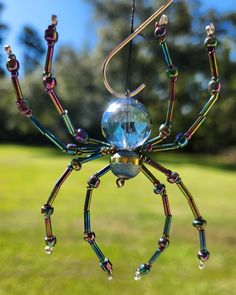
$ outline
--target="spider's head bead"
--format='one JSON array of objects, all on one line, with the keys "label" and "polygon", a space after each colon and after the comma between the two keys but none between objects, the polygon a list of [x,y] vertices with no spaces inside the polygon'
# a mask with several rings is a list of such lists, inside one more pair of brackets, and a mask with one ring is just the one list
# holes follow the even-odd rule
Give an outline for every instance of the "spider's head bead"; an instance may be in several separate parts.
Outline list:
[{"label": "spider's head bead", "polygon": [[111,166],[111,170],[114,175],[121,179],[130,179],[138,175],[141,170],[142,165],[142,161],[140,158],[137,153],[129,151],[120,151],[115,154],[115,155],[111,157],[110,162]]},{"label": "spider's head bead", "polygon": [[79,130],[76,130],[75,140],[81,143],[87,143],[89,138],[89,137],[87,133],[87,132],[82,129],[77,129]]},{"label": "spider's head bead", "polygon": [[198,253],[198,257],[200,261],[204,262],[208,260],[210,256],[210,254],[208,250],[206,249],[202,249],[204,250],[200,250]]}]

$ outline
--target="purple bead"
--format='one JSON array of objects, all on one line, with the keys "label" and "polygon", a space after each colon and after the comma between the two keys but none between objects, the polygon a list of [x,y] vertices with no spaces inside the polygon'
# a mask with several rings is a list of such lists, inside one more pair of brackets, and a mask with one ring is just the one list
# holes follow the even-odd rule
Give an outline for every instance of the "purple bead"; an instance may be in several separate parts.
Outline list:
[{"label": "purple bead", "polygon": [[16,102],[18,109],[22,115],[29,117],[32,116],[32,111],[30,107],[25,100],[17,100]]},{"label": "purple bead", "polygon": [[201,260],[203,262],[207,261],[209,258],[210,254],[208,250],[206,249],[202,249],[204,250],[200,250],[198,253],[198,257],[200,261]]},{"label": "purple bead", "polygon": [[167,34],[167,31],[165,26],[158,24],[157,23],[154,33],[154,35],[156,39],[161,38],[165,38]]},{"label": "purple bead", "polygon": [[56,30],[54,25],[50,25],[46,31],[45,32],[45,40],[52,44],[55,44],[53,43],[57,42],[58,38],[58,34]]},{"label": "purple bead", "polygon": [[16,59],[14,55],[13,57],[8,60],[6,66],[7,64],[7,67],[8,71],[12,72],[14,71],[18,71],[19,69],[19,63]]},{"label": "purple bead", "polygon": [[53,77],[46,77],[44,80],[44,85],[46,90],[49,91],[53,90],[57,83],[55,78]]},{"label": "purple bead", "polygon": [[82,129],[78,129],[77,131],[76,129],[76,133],[75,140],[82,143],[86,143],[88,141],[88,137],[89,138],[87,133]]}]

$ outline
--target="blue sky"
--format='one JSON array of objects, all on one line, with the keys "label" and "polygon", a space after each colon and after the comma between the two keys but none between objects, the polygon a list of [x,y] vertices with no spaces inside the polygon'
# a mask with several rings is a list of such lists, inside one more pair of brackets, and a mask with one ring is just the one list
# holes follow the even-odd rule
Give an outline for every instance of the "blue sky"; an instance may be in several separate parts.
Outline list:
[{"label": "blue sky", "polygon": [[[65,44],[71,45],[79,49],[86,39],[91,44],[91,38],[95,39],[96,33],[96,28],[93,23],[92,16],[92,8],[86,0],[42,0],[38,1],[28,0],[1,0],[5,5],[5,9],[2,16],[3,20],[8,24],[10,29],[6,37],[5,42],[7,44],[11,44],[14,49],[14,51],[18,56],[21,55],[17,40],[20,30],[24,24],[31,24],[43,35],[45,29],[50,22],[51,14],[57,14],[59,18],[58,30],[60,35],[60,45]],[[235,10],[235,0],[215,1],[217,0],[201,0],[205,8],[213,8],[225,10]]]}]

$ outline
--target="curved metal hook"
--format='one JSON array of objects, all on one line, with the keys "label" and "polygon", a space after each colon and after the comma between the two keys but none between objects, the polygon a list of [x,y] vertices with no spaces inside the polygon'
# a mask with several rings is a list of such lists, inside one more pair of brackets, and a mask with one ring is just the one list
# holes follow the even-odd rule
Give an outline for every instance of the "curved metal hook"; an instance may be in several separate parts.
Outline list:
[{"label": "curved metal hook", "polygon": [[[112,89],[112,88],[108,82],[107,77],[107,68],[109,63],[114,56],[124,47],[133,39],[159,15],[164,12],[164,10],[174,1],[172,0],[167,0],[167,2],[163,5],[152,15],[145,21],[131,34],[111,51],[104,60],[102,74],[103,72],[103,78],[104,84],[107,90],[114,96],[119,98],[123,98],[127,95],[125,94],[119,93]],[[141,84],[136,90],[132,91],[128,96],[133,97],[145,88],[145,84]]]}]

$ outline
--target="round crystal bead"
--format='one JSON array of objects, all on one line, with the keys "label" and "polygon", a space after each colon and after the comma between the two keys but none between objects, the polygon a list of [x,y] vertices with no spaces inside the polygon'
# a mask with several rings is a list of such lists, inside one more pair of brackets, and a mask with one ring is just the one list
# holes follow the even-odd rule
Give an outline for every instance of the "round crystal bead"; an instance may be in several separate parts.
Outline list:
[{"label": "round crystal bead", "polygon": [[143,144],[148,138],[150,136],[152,124],[149,113],[146,109],[143,104],[132,98],[122,98],[116,100],[108,106],[107,110],[104,112],[101,123],[102,132],[107,141],[112,144],[117,148],[125,150],[131,150]]}]

